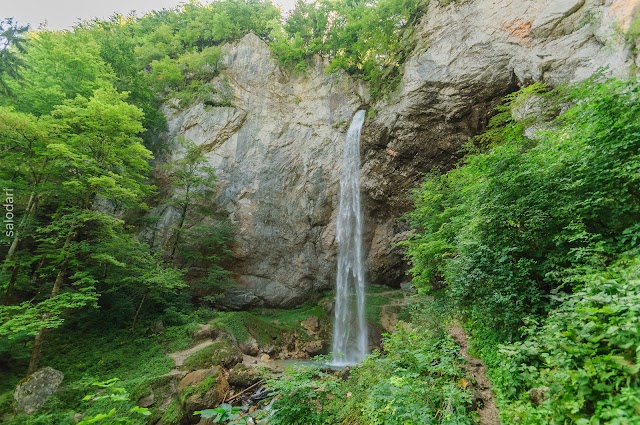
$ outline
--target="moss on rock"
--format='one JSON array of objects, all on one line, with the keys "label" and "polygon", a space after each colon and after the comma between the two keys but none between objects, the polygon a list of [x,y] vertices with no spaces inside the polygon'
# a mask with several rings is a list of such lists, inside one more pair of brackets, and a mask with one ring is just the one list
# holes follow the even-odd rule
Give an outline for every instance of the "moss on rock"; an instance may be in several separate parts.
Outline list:
[{"label": "moss on rock", "polygon": [[215,366],[223,366],[229,368],[234,366],[242,361],[242,351],[228,340],[222,338],[217,340],[193,354],[185,360],[183,367],[190,371],[209,368]]}]

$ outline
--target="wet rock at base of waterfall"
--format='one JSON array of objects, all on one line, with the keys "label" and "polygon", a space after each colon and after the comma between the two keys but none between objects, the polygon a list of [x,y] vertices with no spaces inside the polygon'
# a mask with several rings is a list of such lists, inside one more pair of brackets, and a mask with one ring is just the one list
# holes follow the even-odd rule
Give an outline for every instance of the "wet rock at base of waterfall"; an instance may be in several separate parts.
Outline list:
[{"label": "wet rock at base of waterfall", "polygon": [[14,393],[14,397],[21,409],[27,414],[31,414],[39,410],[46,402],[58,389],[64,378],[64,374],[60,371],[54,369],[50,367],[46,367],[36,371],[32,374],[23,382],[18,385]]},{"label": "wet rock at base of waterfall", "polygon": [[302,351],[311,356],[313,356],[321,354],[323,350],[324,344],[325,343],[321,340],[314,340],[316,341],[311,341],[304,344]]},{"label": "wet rock at base of waterfall", "polygon": [[235,366],[229,371],[229,375],[228,380],[229,384],[235,387],[246,388],[252,385],[260,380],[260,373],[255,370],[254,368],[250,368],[245,365],[241,363]]},{"label": "wet rock at base of waterfall", "polygon": [[317,333],[320,329],[320,322],[318,317],[314,316],[310,316],[301,322],[301,326],[306,329],[308,333],[313,334]]},{"label": "wet rock at base of waterfall", "polygon": [[264,362],[268,362],[272,361],[272,357],[265,353],[266,354],[261,355],[260,357],[260,361]]},{"label": "wet rock at base of waterfall", "polygon": [[337,373],[340,379],[342,380],[346,380],[349,378],[351,370],[351,367],[344,367],[344,368],[338,371]]}]

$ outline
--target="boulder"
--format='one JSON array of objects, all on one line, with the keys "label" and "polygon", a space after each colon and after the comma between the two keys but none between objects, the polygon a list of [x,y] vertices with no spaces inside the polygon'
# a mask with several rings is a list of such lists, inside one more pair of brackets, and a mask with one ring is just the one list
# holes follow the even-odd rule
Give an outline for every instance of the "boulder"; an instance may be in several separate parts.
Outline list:
[{"label": "boulder", "polygon": [[46,367],[36,371],[17,386],[14,393],[14,397],[19,406],[25,413],[30,414],[34,413],[40,409],[46,402],[59,388],[64,378],[64,374],[60,371],[54,369],[50,367]]},{"label": "boulder", "polygon": [[204,369],[215,366],[222,366],[227,368],[231,368],[238,363],[242,362],[243,355],[238,347],[226,338],[219,338],[209,345],[195,352],[184,361],[183,368],[190,370]]},{"label": "boulder", "polygon": [[301,322],[301,326],[306,329],[308,333],[312,334],[317,333],[320,329],[320,322],[318,317],[314,316],[310,316]]},{"label": "boulder", "polygon": [[260,353],[260,348],[257,342],[254,338],[250,338],[250,339],[244,342],[239,343],[239,347],[243,354],[245,354],[251,356],[256,356]]},{"label": "boulder", "polygon": [[229,384],[235,387],[242,388],[246,388],[252,385],[260,380],[260,373],[253,368],[249,368],[241,363],[235,366],[229,371],[229,375],[228,380]]},{"label": "boulder", "polygon": [[215,328],[208,324],[200,324],[198,330],[194,332],[192,339],[195,342],[216,338],[219,334],[219,330]]},{"label": "boulder", "polygon": [[194,371],[186,375],[181,381],[178,387],[178,395],[182,403],[184,414],[190,423],[194,424],[199,422],[201,418],[196,415],[192,415],[194,411],[202,410],[216,407],[222,403],[229,389],[229,384],[224,375],[223,369],[219,367]]}]

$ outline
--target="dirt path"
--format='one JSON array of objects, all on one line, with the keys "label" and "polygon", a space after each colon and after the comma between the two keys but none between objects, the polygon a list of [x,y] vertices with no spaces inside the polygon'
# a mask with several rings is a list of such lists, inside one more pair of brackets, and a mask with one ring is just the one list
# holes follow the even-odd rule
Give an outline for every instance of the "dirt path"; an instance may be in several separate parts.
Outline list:
[{"label": "dirt path", "polygon": [[499,413],[491,387],[490,382],[486,374],[486,368],[481,360],[470,356],[468,353],[468,343],[467,336],[461,326],[457,325],[453,325],[448,331],[453,338],[461,347],[460,353],[465,358],[467,363],[466,367],[468,374],[472,377],[472,381],[475,382],[475,396],[474,404],[478,404],[479,422],[480,425],[500,425]]},{"label": "dirt path", "polygon": [[175,361],[175,366],[174,370],[175,370],[183,365],[185,360],[193,354],[203,348],[213,344],[214,340],[209,339],[202,342],[195,346],[188,349],[176,352],[170,353],[167,355]]}]

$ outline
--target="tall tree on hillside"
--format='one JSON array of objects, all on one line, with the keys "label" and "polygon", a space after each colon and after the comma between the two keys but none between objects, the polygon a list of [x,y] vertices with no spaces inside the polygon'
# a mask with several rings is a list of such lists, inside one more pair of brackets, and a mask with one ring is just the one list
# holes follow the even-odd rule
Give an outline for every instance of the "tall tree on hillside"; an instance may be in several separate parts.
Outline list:
[{"label": "tall tree on hillside", "polygon": [[14,22],[12,17],[0,21],[0,90],[5,94],[9,94],[10,90],[5,80],[8,77],[16,80],[20,78],[20,70],[25,67],[25,63],[20,54],[25,52],[25,40],[24,35],[29,29],[29,25],[21,26]]},{"label": "tall tree on hillside", "polygon": [[48,200],[57,206],[55,213],[49,217],[48,223],[37,230],[35,255],[42,260],[36,275],[33,300],[0,309],[0,334],[29,334],[35,337],[28,373],[36,371],[47,329],[59,327],[72,310],[96,303],[98,295],[96,287],[104,275],[103,271],[108,264],[119,268],[125,265],[113,254],[114,241],[125,232],[121,220],[106,212],[99,205],[121,208],[137,207],[151,189],[145,182],[149,169],[151,154],[142,144],[138,135],[143,129],[141,125],[142,113],[139,109],[126,103],[126,96],[112,89],[97,89],[90,98],[79,96],[55,108],[50,117],[51,132],[45,151],[51,173],[58,184],[56,193]]},{"label": "tall tree on hillside", "polygon": [[[214,200],[217,180],[214,168],[209,165],[202,148],[191,141],[183,139],[179,141],[183,150],[181,158],[169,163],[165,167],[173,194],[166,204],[177,213],[177,218],[171,229],[171,233],[165,255],[170,263],[183,267],[192,272],[198,269],[207,271],[199,274],[195,281],[205,283],[205,287],[218,286],[228,282],[228,272],[223,266],[225,260],[233,256],[229,247],[232,242],[232,233],[230,225],[225,219],[217,218],[213,202]],[[195,290],[197,285],[192,285]]]},{"label": "tall tree on hillside", "polygon": [[3,230],[9,244],[0,269],[0,297],[5,303],[10,300],[21,268],[29,263],[34,258],[15,258],[23,242],[29,234],[33,235],[33,223],[40,204],[56,187],[50,179],[52,170],[46,149],[51,128],[47,119],[39,119],[31,115],[0,107],[0,153],[3,165],[0,169],[0,184],[5,188],[9,188],[13,195],[13,223],[7,223]]}]

